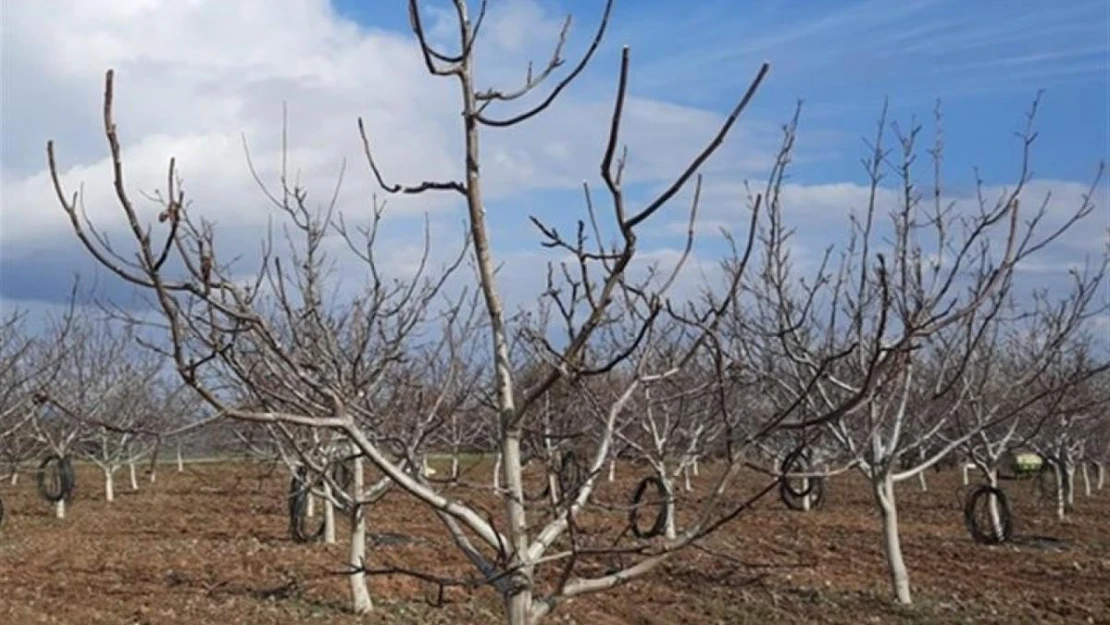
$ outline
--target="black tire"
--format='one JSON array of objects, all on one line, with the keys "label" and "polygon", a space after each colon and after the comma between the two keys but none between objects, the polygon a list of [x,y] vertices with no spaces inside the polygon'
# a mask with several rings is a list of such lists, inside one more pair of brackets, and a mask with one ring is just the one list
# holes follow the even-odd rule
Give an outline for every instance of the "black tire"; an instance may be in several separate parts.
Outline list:
[{"label": "black tire", "polygon": [[568,451],[563,456],[559,472],[557,476],[560,492],[560,496],[564,501],[576,496],[578,490],[584,481],[583,475],[584,469],[579,461],[573,451]]},{"label": "black tire", "polygon": [[55,503],[63,500],[68,501],[72,496],[75,486],[75,475],[71,459],[67,456],[52,455],[44,458],[38,468],[36,475],[37,488],[41,497],[49,503]]},{"label": "black tire", "polygon": [[821,488],[818,485],[820,478],[812,478],[808,480],[808,486],[801,490],[795,490],[790,479],[785,477],[791,470],[801,456],[801,453],[788,455],[783,461],[780,469],[783,476],[780,486],[780,490],[796,499],[801,499],[812,493],[815,488]]},{"label": "black tire", "polygon": [[[981,544],[999,544],[1009,541],[1013,536],[1013,526],[1011,510],[1005,494],[1001,489],[984,484],[973,490],[968,495],[964,509],[964,516],[965,524],[973,540]],[[978,514],[980,507],[985,511],[989,511],[990,497],[995,497],[997,503],[1000,527],[995,528],[989,518],[986,523],[982,523]]]},{"label": "black tire", "polygon": [[[566,499],[568,494],[576,492],[584,480],[582,475],[584,470],[573,451],[567,451],[563,456],[558,471],[554,474],[559,488],[561,499]],[[550,465],[546,465],[544,477],[545,483],[543,489],[537,493],[524,492],[524,498],[526,502],[533,502],[543,500],[551,495],[550,472]]]},{"label": "black tire", "polygon": [[[779,492],[781,500],[788,508],[798,511],[805,511],[804,498],[808,496],[810,500],[810,510],[817,509],[823,505],[825,498],[825,481],[822,477],[809,478],[809,486],[803,491],[794,491],[786,478],[782,479],[779,484]],[[798,492],[804,493],[799,496]]]},{"label": "black tire", "polygon": [[[629,512],[629,528],[635,537],[645,539],[653,538],[663,534],[665,530],[666,520],[666,505],[667,491],[661,479],[656,476],[650,476],[643,479],[634,491],[631,500],[631,508]],[[650,486],[654,486],[660,501],[657,515],[651,526],[646,530],[641,529],[639,524],[640,516],[640,505],[647,491]]]},{"label": "black tire", "polygon": [[294,542],[301,543],[315,542],[323,536],[326,521],[321,514],[320,524],[312,531],[308,531],[306,527],[310,485],[308,481],[308,469],[302,466],[296,469],[290,481],[289,494],[289,504],[290,532]]}]

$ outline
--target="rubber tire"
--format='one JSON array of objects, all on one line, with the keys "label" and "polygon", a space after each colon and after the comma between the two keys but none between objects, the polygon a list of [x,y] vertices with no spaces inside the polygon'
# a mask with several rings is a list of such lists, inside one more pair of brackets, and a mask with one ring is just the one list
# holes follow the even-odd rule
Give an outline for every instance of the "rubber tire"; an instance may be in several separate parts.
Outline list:
[{"label": "rubber tire", "polygon": [[665,530],[666,520],[666,506],[665,501],[661,503],[659,511],[652,525],[645,531],[639,527],[639,506],[649,486],[655,486],[656,491],[660,498],[665,500],[667,496],[666,489],[661,479],[657,476],[647,476],[639,483],[631,498],[631,508],[629,512],[629,527],[633,535],[638,538],[647,539],[653,538],[663,534]]},{"label": "rubber tire", "polygon": [[290,481],[289,494],[289,510],[290,532],[294,542],[305,543],[318,541],[323,535],[325,528],[326,520],[322,515],[319,526],[313,531],[305,532],[305,525],[309,493],[307,483],[307,469],[302,466],[298,467]]},{"label": "rubber tire", "polygon": [[[978,543],[991,545],[1005,543],[1013,537],[1013,522],[1011,510],[1007,497],[1001,489],[984,484],[969,492],[964,508],[964,518],[965,524],[973,540]],[[975,513],[979,499],[992,494],[997,498],[998,502],[1001,525],[1001,535],[996,535],[991,527],[990,533],[980,527]]]},{"label": "rubber tire", "polygon": [[[75,475],[71,459],[67,456],[52,455],[45,457],[40,463],[36,475],[38,491],[41,497],[49,503],[56,503],[63,500],[68,501],[72,496],[75,486]],[[57,481],[49,485],[52,486],[57,485],[59,490],[55,491],[46,484],[46,473],[51,464],[57,464]]]}]

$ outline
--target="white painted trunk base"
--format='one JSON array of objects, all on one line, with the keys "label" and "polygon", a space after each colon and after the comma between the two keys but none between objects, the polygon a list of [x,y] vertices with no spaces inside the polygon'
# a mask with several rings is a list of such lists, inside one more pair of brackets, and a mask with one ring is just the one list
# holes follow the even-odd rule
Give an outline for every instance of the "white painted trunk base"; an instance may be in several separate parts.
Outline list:
[{"label": "white painted trunk base", "polygon": [[[336,534],[335,509],[328,497],[325,497],[321,502],[324,513],[324,544],[335,544],[337,541]],[[330,496],[331,492],[330,485],[326,484],[324,486],[325,493]]]},{"label": "white painted trunk base", "polygon": [[112,471],[108,470],[104,470],[104,482],[105,500],[108,502],[114,502],[114,477]]},{"label": "white painted trunk base", "polygon": [[502,462],[502,454],[498,452],[492,472],[492,491],[497,492],[501,491],[500,482],[500,478]]},{"label": "white painted trunk base", "polygon": [[912,604],[912,597],[910,592],[908,572],[904,560],[900,540],[897,507],[893,480],[888,477],[881,480],[874,484],[875,495],[880,511],[882,526],[882,540],[895,601],[900,604],[907,605]]},{"label": "white painted trunk base", "polygon": [[[364,511],[362,506],[356,504],[351,506],[350,521],[350,533],[349,564],[360,571],[348,576],[351,591],[352,611],[356,614],[364,614],[370,612],[374,607],[367,587],[365,573],[361,571],[366,562],[366,525]],[[353,459],[353,478],[352,493],[356,499],[361,497],[365,488],[363,466],[363,460],[360,456]]]}]

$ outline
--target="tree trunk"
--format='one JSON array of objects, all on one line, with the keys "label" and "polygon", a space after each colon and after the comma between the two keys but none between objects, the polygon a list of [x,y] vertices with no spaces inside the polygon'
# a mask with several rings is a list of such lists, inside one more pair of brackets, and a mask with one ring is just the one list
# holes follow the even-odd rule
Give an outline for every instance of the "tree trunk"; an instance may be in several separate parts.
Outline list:
[{"label": "tree trunk", "polygon": [[132,491],[137,491],[139,488],[137,476],[137,472],[136,467],[134,461],[129,461],[128,465],[129,473],[130,486]]},{"label": "tree trunk", "polygon": [[149,477],[149,481],[152,485],[156,482],[157,472],[156,473],[156,469],[152,464],[150,471]]},{"label": "tree trunk", "polygon": [[[994,533],[994,535],[1000,537],[1003,535],[1002,530],[1002,519],[999,505],[999,498],[991,494],[988,498],[989,505],[988,510]],[[998,488],[998,474],[997,469],[991,469],[986,472],[986,477],[989,485],[994,488]]]},{"label": "tree trunk", "polygon": [[114,477],[113,472],[108,468],[103,469],[104,477],[104,484],[105,500],[108,502],[114,502]]},{"label": "tree trunk", "polygon": [[1092,486],[1088,467],[1088,463],[1084,462],[1081,466],[1081,474],[1084,484],[1085,497],[1092,497]]},{"label": "tree trunk", "polygon": [[[508,589],[504,597],[508,625],[532,625],[532,603],[535,566],[526,559],[528,550],[527,519],[523,503],[518,497],[506,497],[506,505],[512,553],[507,566],[514,571],[508,578]],[[505,486],[511,494],[518,495],[523,492],[523,470],[521,454],[521,441],[524,433],[520,427],[516,426],[506,429],[501,448],[504,460],[503,467]],[[498,392],[505,392],[503,388]]]},{"label": "tree trunk", "polygon": [[558,506],[563,497],[559,485],[558,476],[554,472],[548,471],[547,474],[547,485],[549,496],[552,506]]},{"label": "tree trunk", "polygon": [[883,476],[878,478],[872,478],[875,498],[880,511],[884,552],[886,557],[894,596],[897,603],[905,605],[912,604],[908,575],[903,556],[900,541],[894,483],[890,476]]},{"label": "tree trunk", "polygon": [[612,483],[615,479],[616,463],[615,457],[614,459],[610,459],[609,463],[608,476],[608,482]]},{"label": "tree trunk", "polygon": [[364,614],[370,612],[373,607],[372,601],[366,583],[366,578],[363,568],[366,563],[366,525],[363,507],[357,503],[363,494],[364,489],[363,458],[359,456],[353,460],[353,477],[352,496],[355,501],[351,507],[349,565],[358,571],[349,575],[352,599],[352,611],[356,614]]},{"label": "tree trunk", "polygon": [[323,487],[326,496],[322,499],[321,503],[324,513],[324,544],[334,544],[337,542],[336,535],[336,529],[334,507],[330,499],[332,493],[330,484],[325,483]]},{"label": "tree trunk", "polygon": [[[19,474],[18,470],[13,469],[13,471],[10,477],[10,486],[17,486],[19,479]],[[1100,482],[1099,488],[1101,488],[1101,480]],[[1100,472],[1100,481],[1101,479],[1101,470]]]},{"label": "tree trunk", "polygon": [[811,510],[813,506],[813,494],[810,487],[811,485],[810,478],[806,477],[802,477],[802,491],[807,493],[801,498],[802,510],[807,512]]},{"label": "tree trunk", "polygon": [[306,512],[305,514],[306,518],[315,518],[316,496],[309,491],[306,495]]},{"label": "tree trunk", "polygon": [[1061,521],[1065,519],[1067,510],[1066,503],[1065,485],[1063,476],[1064,472],[1060,462],[1052,462],[1053,473],[1055,477],[1056,485],[1057,517]]},{"label": "tree trunk", "polygon": [[1102,463],[1096,463],[1097,478],[1097,482],[1096,486],[1097,490],[1102,490],[1104,486],[1105,482],[1105,473],[1106,475],[1105,465]]},{"label": "tree trunk", "polygon": [[492,488],[495,493],[500,492],[501,488],[500,483],[500,478],[502,463],[502,454],[499,452],[496,456],[495,462],[492,473]]},{"label": "tree trunk", "polygon": [[66,503],[64,499],[55,502],[55,517],[58,519],[64,519],[66,515]]},{"label": "tree trunk", "polygon": [[963,486],[969,486],[969,464],[965,462],[961,464],[962,476],[962,482]]},{"label": "tree trunk", "polygon": [[918,474],[918,479],[921,491],[926,493],[928,490],[928,486],[925,471],[920,471]]},{"label": "tree trunk", "polygon": [[457,480],[459,476],[460,468],[460,462],[459,453],[457,448],[452,455],[451,464],[451,471],[450,475],[452,480]]},{"label": "tree trunk", "polygon": [[673,481],[667,476],[665,472],[660,472],[659,476],[664,486],[665,494],[664,508],[665,522],[665,531],[664,535],[666,539],[673,540],[677,538],[674,489]]},{"label": "tree trunk", "polygon": [[176,455],[177,471],[182,472],[184,471],[182,451],[179,443],[176,450]]},{"label": "tree trunk", "polygon": [[692,460],[692,465],[691,469],[694,476],[697,477],[700,475],[698,455],[695,455]]}]

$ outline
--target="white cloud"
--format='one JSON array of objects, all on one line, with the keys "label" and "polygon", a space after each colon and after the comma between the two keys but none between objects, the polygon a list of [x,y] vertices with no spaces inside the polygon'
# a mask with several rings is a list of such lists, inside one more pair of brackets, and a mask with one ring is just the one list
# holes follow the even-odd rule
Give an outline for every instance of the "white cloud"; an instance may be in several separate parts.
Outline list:
[{"label": "white cloud", "polygon": [[[23,272],[30,256],[51,258],[57,272],[87,271],[92,261],[78,247],[55,197],[45,167],[44,142],[53,137],[63,183],[69,192],[83,189],[85,209],[96,226],[126,247],[126,224],[113,190],[100,110],[105,69],[115,68],[115,118],[122,142],[126,185],[141,217],[153,224],[159,209],[142,195],[165,187],[167,162],[174,156],[194,214],[217,223],[222,259],[244,255],[242,270],[250,271],[269,219],[282,222],[249,175],[241,141],[246,136],[255,166],[268,185],[278,186],[283,102],[288,107],[290,176],[308,188],[310,206],[327,203],[345,161],[345,174],[338,205],[352,221],[367,216],[376,187],[365,163],[355,121],[364,116],[376,157],[388,181],[406,183],[461,177],[461,133],[455,81],[427,76],[411,34],[359,26],[337,15],[326,0],[138,0],[105,3],[97,0],[48,0],[5,5],[2,183],[0,241],[7,272]],[[484,132],[483,171],[488,200],[513,200],[489,218],[501,232],[519,231],[546,189],[576,189],[585,178],[596,182],[609,119],[615,59],[597,56],[581,87],[571,89],[543,116],[511,130]],[[629,100],[621,141],[631,149],[627,184],[666,185],[714,133],[723,118],[715,113],[634,97]],[[527,61],[546,62],[564,16],[530,0],[491,3],[479,56],[480,85],[513,87],[524,78]],[[436,210],[435,260],[442,262],[455,252],[460,212],[438,210],[459,205],[455,195],[444,193],[390,198],[390,219]],[[734,178],[763,161],[750,124],[740,121],[733,140],[709,166]],[[422,241],[416,221],[381,240],[383,263],[403,274]],[[577,15],[565,55],[572,63],[596,25],[597,15]],[[512,263],[521,284],[534,285],[543,263]],[[578,200],[555,221],[584,216]],[[429,22],[436,38],[445,33],[436,15]],[[342,261],[341,271],[361,275],[352,261]],[[490,108],[493,116],[512,114],[511,106]],[[501,244],[520,245],[507,236]]]}]

